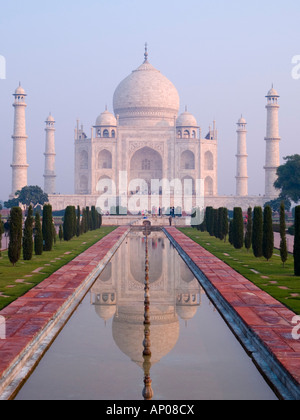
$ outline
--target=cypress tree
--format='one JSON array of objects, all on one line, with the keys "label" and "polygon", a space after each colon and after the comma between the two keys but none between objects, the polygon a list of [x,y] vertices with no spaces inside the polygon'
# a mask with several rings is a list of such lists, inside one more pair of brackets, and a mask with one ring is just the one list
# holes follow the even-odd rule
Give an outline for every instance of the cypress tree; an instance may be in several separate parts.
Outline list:
[{"label": "cypress tree", "polygon": [[218,209],[218,237],[221,241],[222,240],[224,239],[223,224],[223,219],[224,207],[223,209],[222,207]]},{"label": "cypress tree", "polygon": [[253,252],[255,257],[259,258],[263,256],[262,241],[263,243],[263,215],[262,208],[260,207],[256,207],[254,208],[253,221],[252,244]]},{"label": "cypress tree", "polygon": [[283,265],[284,266],[288,258],[287,242],[286,235],[286,225],[285,210],[285,206],[284,201],[281,202],[280,211],[280,239],[281,237],[280,244],[280,254]]},{"label": "cypress tree", "polygon": [[77,227],[77,219],[76,210],[75,206],[71,206],[72,220],[72,239],[75,235],[76,237]]},{"label": "cypress tree", "polygon": [[214,229],[213,234],[217,239],[219,236],[219,222],[218,218],[219,216],[218,209],[214,209],[213,211],[214,225],[213,223]]},{"label": "cypress tree", "polygon": [[86,211],[83,207],[82,212],[82,216],[81,220],[80,227],[81,234],[84,234],[85,232],[85,213]]},{"label": "cypress tree", "polygon": [[34,243],[35,255],[42,255],[43,251],[43,238],[41,222],[40,213],[38,212],[36,212],[35,219],[35,228]]},{"label": "cypress tree", "polygon": [[232,246],[234,242],[233,241],[233,220],[231,219],[229,223],[229,242]]},{"label": "cypress tree", "polygon": [[96,209],[97,215],[97,229],[100,229],[102,225],[102,213],[100,208],[98,208]]},{"label": "cypress tree", "polygon": [[22,212],[21,208],[17,207],[13,207],[10,212],[10,239],[8,251],[8,256],[10,261],[14,266],[19,260],[21,255],[22,243]]},{"label": "cypress tree", "polygon": [[263,255],[267,260],[268,261],[272,258],[274,250],[274,238],[273,225],[272,214],[272,210],[270,206],[266,206],[264,210],[263,232]]},{"label": "cypress tree", "polygon": [[33,251],[33,210],[31,205],[30,204],[28,211],[27,217],[25,223],[23,241],[23,259],[27,261],[31,260],[32,259]]},{"label": "cypress tree", "polygon": [[4,224],[1,217],[1,213],[0,215],[0,257],[2,254],[1,255],[2,243],[2,236],[4,232]]},{"label": "cypress tree", "polygon": [[76,228],[76,235],[78,238],[81,234],[80,219],[81,214],[79,205],[77,208],[77,213]]},{"label": "cypress tree", "polygon": [[249,253],[249,251],[252,245],[252,208],[250,207],[248,208],[247,227],[245,237],[245,247]]},{"label": "cypress tree", "polygon": [[88,211],[87,209],[83,209],[83,232],[86,233],[88,232]]},{"label": "cypress tree", "polygon": [[86,232],[90,230],[90,208],[88,207],[86,207]]},{"label": "cypress tree", "polygon": [[236,207],[235,209],[234,207],[233,226],[233,244],[236,249],[240,249],[243,247],[244,239],[244,232],[243,215],[242,210],[240,207]]},{"label": "cypress tree", "polygon": [[60,223],[59,230],[59,235],[60,243],[62,241],[63,237],[63,228],[61,224]]},{"label": "cypress tree", "polygon": [[97,226],[97,217],[96,210],[95,206],[92,206],[91,209],[91,222],[92,230],[96,230]]},{"label": "cypress tree", "polygon": [[300,206],[295,207],[295,227],[294,248],[294,270],[295,276],[300,276]]},{"label": "cypress tree", "polygon": [[57,236],[56,228],[54,222],[52,225],[53,240],[53,244],[56,244]]},{"label": "cypress tree", "polygon": [[53,222],[52,211],[52,207],[50,204],[46,204],[43,208],[43,214],[42,229],[44,245],[44,250],[47,251],[51,251],[53,247],[53,226],[52,228]]},{"label": "cypress tree", "polygon": [[65,211],[63,227],[64,239],[65,241],[69,241],[72,239],[74,230],[74,220],[73,207],[68,205]]},{"label": "cypress tree", "polygon": [[210,236],[214,236],[215,228],[214,224],[215,222],[215,213],[214,208],[211,208],[210,213],[210,233],[209,231]]},{"label": "cypress tree", "polygon": [[222,233],[224,237],[224,242],[226,242],[228,233],[229,233],[229,229],[228,214],[228,210],[227,208],[223,208],[222,221]]},{"label": "cypress tree", "polygon": [[207,207],[206,209],[206,213],[205,217],[206,219],[206,225],[207,231],[210,235],[212,231],[212,214],[213,208],[211,207]]}]

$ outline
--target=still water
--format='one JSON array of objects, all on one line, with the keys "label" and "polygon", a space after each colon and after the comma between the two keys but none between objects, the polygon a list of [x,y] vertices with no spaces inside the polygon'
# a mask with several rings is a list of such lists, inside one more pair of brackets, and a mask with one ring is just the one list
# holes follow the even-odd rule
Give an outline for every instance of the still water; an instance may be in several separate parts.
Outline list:
[{"label": "still water", "polygon": [[[123,243],[29,378],[15,399],[26,400],[143,400],[145,366],[143,357],[145,328],[144,323],[145,312],[144,307],[145,258],[146,240],[142,232],[132,231]],[[152,232],[146,241],[149,255],[150,333],[151,357],[147,366],[152,382],[153,400],[274,400],[276,397],[225,323],[187,266],[162,232]]]}]

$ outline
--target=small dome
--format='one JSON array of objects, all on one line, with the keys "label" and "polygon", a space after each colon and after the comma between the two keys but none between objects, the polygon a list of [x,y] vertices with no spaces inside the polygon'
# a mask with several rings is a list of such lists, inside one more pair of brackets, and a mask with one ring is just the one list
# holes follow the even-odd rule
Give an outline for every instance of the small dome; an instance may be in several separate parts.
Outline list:
[{"label": "small dome", "polygon": [[95,126],[117,126],[117,122],[115,117],[113,114],[106,110],[101,114],[97,118]]},{"label": "small dome", "polygon": [[269,91],[267,95],[267,97],[279,97],[278,92],[272,87]]},{"label": "small dome", "polygon": [[50,113],[46,120],[46,122],[55,122],[55,120],[51,114]]},{"label": "small dome", "polygon": [[21,86],[21,84],[20,84],[15,91],[15,95],[26,95],[25,91]]},{"label": "small dome", "polygon": [[180,115],[177,120],[177,124],[176,122],[177,127],[197,127],[197,121],[195,117],[190,113],[186,111]]},{"label": "small dome", "polygon": [[241,117],[238,122],[238,124],[247,124],[246,121],[243,117]]}]

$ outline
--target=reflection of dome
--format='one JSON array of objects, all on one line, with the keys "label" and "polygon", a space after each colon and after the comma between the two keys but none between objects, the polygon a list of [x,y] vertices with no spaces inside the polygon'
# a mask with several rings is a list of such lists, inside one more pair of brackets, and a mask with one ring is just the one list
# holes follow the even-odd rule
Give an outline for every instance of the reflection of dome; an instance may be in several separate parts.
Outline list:
[{"label": "reflection of dome", "polygon": [[116,305],[93,305],[95,306],[95,310],[98,316],[105,321],[107,321],[113,317],[115,315],[116,311]]},{"label": "reflection of dome", "polygon": [[162,119],[171,122],[174,126],[174,117],[178,116],[179,106],[179,96],[177,91],[173,84],[146,60],[145,62],[120,83],[114,94],[113,102],[115,115],[119,115],[121,124],[133,123],[132,118],[136,124],[156,125]]},{"label": "reflection of dome", "polygon": [[[143,354],[144,326],[144,308],[141,304],[139,308],[130,306],[118,308],[118,317],[114,316],[112,328],[114,341],[123,353],[140,366],[144,363]],[[150,332],[151,350],[152,354],[151,359],[151,364],[156,363],[169,353],[173,349],[177,342],[179,335],[179,323],[177,315],[173,313],[175,308],[171,307],[164,313],[155,306],[151,306],[150,313],[151,321]]]},{"label": "reflection of dome", "polygon": [[197,127],[197,122],[195,117],[190,113],[186,111],[187,112],[182,113],[177,120],[176,125],[178,127]]},{"label": "reflection of dome", "polygon": [[198,308],[198,306],[177,306],[176,309],[176,311],[178,315],[181,319],[186,321],[191,319],[196,315]]},{"label": "reflection of dome", "polygon": [[114,126],[114,128],[117,124],[117,122],[115,117],[113,114],[106,110],[98,116],[95,126]]}]

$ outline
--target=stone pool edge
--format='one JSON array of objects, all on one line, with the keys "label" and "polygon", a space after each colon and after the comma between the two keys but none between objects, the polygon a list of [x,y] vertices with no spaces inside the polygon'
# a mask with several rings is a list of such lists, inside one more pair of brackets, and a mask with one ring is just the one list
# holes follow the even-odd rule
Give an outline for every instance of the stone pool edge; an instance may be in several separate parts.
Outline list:
[{"label": "stone pool edge", "polygon": [[[30,375],[45,353],[51,344],[60,332],[68,320],[72,315],[88,291],[104,269],[122,243],[130,232],[130,227],[126,226],[126,230],[122,226],[111,233],[116,233],[118,230],[123,231],[120,237],[108,251],[104,257],[100,260],[95,268],[87,276],[84,280],[65,301],[55,314],[37,334],[31,342],[29,342],[26,346],[12,362],[0,378],[0,400],[8,400],[14,397],[26,379]],[[106,239],[110,234],[100,240]],[[41,287],[43,282],[38,286]],[[88,251],[87,249],[83,254]]]},{"label": "stone pool edge", "polygon": [[[201,270],[201,269],[181,246],[168,230],[175,229],[165,227],[163,230],[167,237],[198,280],[213,303],[225,321],[246,351],[278,397],[283,400],[300,400],[300,385],[290,372],[282,365],[275,355],[266,345],[262,339],[258,336],[241,316],[237,312],[234,308]],[[201,246],[194,242],[195,246],[201,247]]]}]

